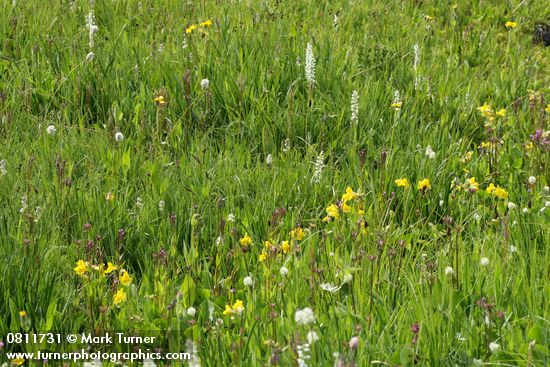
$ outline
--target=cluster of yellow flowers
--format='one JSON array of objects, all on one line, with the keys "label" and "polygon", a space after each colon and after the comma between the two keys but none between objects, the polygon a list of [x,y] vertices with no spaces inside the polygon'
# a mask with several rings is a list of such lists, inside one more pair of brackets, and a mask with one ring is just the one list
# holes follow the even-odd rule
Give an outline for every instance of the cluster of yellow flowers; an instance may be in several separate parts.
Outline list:
[{"label": "cluster of yellow flowers", "polygon": [[[424,178],[424,179],[418,181],[417,184],[417,188],[418,190],[423,192],[427,191],[431,189],[431,184],[429,179],[428,178]],[[395,184],[399,187],[407,188],[410,187],[410,181],[406,178],[399,178],[394,181]]]},{"label": "cluster of yellow flowers", "polygon": [[492,183],[490,183],[486,190],[487,193],[492,194],[497,197],[503,199],[507,199],[509,195],[507,191],[503,188],[499,186],[496,186]]},{"label": "cluster of yellow flowers", "polygon": [[[340,215],[340,210],[344,213],[349,213],[353,211],[352,207],[348,203],[353,201],[359,197],[359,194],[352,189],[351,187],[347,187],[344,194],[342,195],[340,203],[340,207],[332,202],[325,210],[327,214],[323,219],[324,222],[328,222],[330,221],[339,219]],[[364,210],[360,207],[357,209],[357,213],[360,215],[364,214]]]},{"label": "cluster of yellow flowers", "polygon": [[477,109],[481,114],[482,116],[486,118],[486,126],[492,126],[495,122],[497,117],[501,118],[506,117],[506,109],[502,108],[495,111],[491,105],[486,103],[485,104],[477,108]]},{"label": "cluster of yellow flowers", "polygon": [[[98,271],[101,278],[112,273],[115,271],[119,270],[119,267],[111,262],[108,262],[106,266],[105,264],[93,265],[91,267],[92,269]],[[83,260],[78,260],[74,268],[74,272],[80,276],[86,278],[87,274],[90,270],[90,267],[89,263]],[[118,282],[124,286],[128,286],[132,283],[132,278],[128,272],[124,269],[120,269],[118,276]],[[127,296],[123,288],[119,288],[113,297],[113,301],[114,305],[117,305],[127,300]]]},{"label": "cluster of yellow flowers", "polygon": [[[292,240],[283,240],[278,246],[272,240],[268,240],[264,241],[264,247],[259,255],[258,260],[261,262],[265,261],[268,257],[269,251],[274,252],[278,249],[285,255],[291,252],[292,248],[291,241],[301,241],[305,235],[305,231],[300,227],[298,227],[292,230],[291,230],[289,234]],[[252,244],[252,240],[248,234],[245,234],[240,240],[240,244],[244,246],[248,246]]]},{"label": "cluster of yellow flowers", "polygon": [[193,24],[186,28],[185,32],[187,33],[185,34],[191,34],[195,31],[201,28],[206,28],[212,26],[212,20],[207,20],[198,24]]},{"label": "cluster of yellow flowers", "polygon": [[517,26],[517,22],[511,21],[507,21],[505,24],[506,28],[511,29],[516,28]]},{"label": "cluster of yellow flowers", "polygon": [[161,106],[162,106],[166,104],[166,102],[163,95],[161,95],[157,96],[154,100],[154,102]]},{"label": "cluster of yellow flowers", "polygon": [[235,303],[233,305],[227,304],[224,311],[223,310],[223,315],[241,315],[244,310],[244,305],[242,300],[237,299]]}]

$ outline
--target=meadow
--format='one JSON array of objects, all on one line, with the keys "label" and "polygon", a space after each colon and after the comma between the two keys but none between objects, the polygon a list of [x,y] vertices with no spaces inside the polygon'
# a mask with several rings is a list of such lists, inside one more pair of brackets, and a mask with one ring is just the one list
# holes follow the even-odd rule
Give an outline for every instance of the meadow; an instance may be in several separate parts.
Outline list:
[{"label": "meadow", "polygon": [[[9,333],[100,334],[122,332],[129,336],[156,336],[155,351],[189,352],[190,362],[145,361],[144,365],[205,366],[550,366],[550,48],[534,36],[536,25],[550,22],[550,4],[544,1],[496,0],[467,1],[333,0],[260,1],[4,0],[0,6],[0,366],[62,366],[62,361],[7,358],[7,352],[68,351],[75,347],[66,341],[22,343],[7,339]],[[138,365],[142,362],[98,360],[84,363],[65,361],[66,366]],[[124,350],[124,346],[95,347],[107,351]]]}]

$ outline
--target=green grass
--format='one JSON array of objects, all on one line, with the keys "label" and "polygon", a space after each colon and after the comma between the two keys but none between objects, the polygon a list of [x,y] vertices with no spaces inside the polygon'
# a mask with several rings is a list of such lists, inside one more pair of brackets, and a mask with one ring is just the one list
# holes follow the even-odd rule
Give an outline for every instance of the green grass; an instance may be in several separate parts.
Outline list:
[{"label": "green grass", "polygon": [[[186,339],[194,340],[202,366],[298,365],[299,351],[311,330],[320,338],[311,344],[307,366],[382,365],[470,366],[481,362],[490,365],[541,366],[550,364],[550,221],[549,194],[550,48],[532,42],[534,24],[550,21],[550,6],[543,1],[266,1],[95,1],[94,11],[97,28],[91,49],[86,17],[90,10],[89,1],[18,1],[15,6],[7,0],[0,4],[0,319],[0,363],[7,361],[5,352],[68,351],[75,347],[65,343],[48,345],[6,343],[9,332],[97,333],[122,331],[130,335],[160,335],[156,346],[165,351],[186,351]],[[309,84],[304,73],[306,44],[311,43],[315,60],[315,83]],[[317,322],[302,326],[295,321],[296,310],[311,307]],[[223,310],[240,299],[245,307],[241,315],[223,315]],[[350,101],[353,90],[358,92],[358,122],[352,123]],[[111,262],[119,269],[103,276],[91,266]],[[322,221],[332,203],[339,205],[337,220]],[[507,199],[485,191],[491,183],[508,191]],[[88,261],[89,269],[80,277],[74,269],[78,260]],[[358,193],[354,199],[338,204],[348,186]],[[132,276],[131,285],[118,284],[122,267]],[[480,188],[471,194],[463,183],[474,176]],[[492,105],[491,122],[477,109],[486,103]],[[186,34],[187,27],[211,19],[213,23]],[[419,191],[416,182],[428,177],[432,189]],[[127,299],[114,306],[113,297],[122,288]],[[304,228],[303,239],[291,238],[290,230]],[[108,352],[124,350],[124,346],[93,347]],[[316,160],[324,166],[318,180],[314,180]],[[395,179],[408,178],[409,188],[397,187]],[[398,90],[402,108],[391,108]],[[247,233],[253,241],[248,247],[239,242]],[[424,153],[430,145],[437,155],[432,160]],[[280,251],[284,240],[290,240],[291,251]],[[339,288],[333,292],[322,289],[327,282]],[[247,275],[254,279],[251,288],[242,282]],[[356,335],[360,339],[356,349],[348,342]],[[506,28],[506,21],[517,21],[517,28]],[[414,45],[420,51],[416,71]],[[208,89],[201,88],[201,79],[209,79]],[[545,135],[531,142],[538,129]],[[193,317],[185,310],[192,306],[197,310]],[[154,102],[163,95],[165,105]],[[56,134],[46,132],[54,124]]]}]

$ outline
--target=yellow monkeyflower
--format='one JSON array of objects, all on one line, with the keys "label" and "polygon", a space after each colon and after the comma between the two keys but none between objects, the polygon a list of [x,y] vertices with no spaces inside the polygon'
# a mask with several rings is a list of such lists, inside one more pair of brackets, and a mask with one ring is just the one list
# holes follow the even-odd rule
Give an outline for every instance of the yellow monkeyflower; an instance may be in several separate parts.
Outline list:
[{"label": "yellow monkeyflower", "polygon": [[395,102],[390,105],[390,106],[396,110],[400,110],[402,106],[402,102],[400,100],[399,102]]},{"label": "yellow monkeyflower", "polygon": [[22,318],[27,316],[27,312],[23,310],[21,311],[19,311],[19,316]]},{"label": "yellow monkeyflower", "polygon": [[478,191],[479,187],[479,183],[477,182],[475,177],[470,177],[472,178],[467,179],[465,187],[468,190],[473,193],[474,192]]},{"label": "yellow monkeyflower", "polygon": [[494,184],[492,183],[491,182],[487,188],[486,187],[486,192],[490,194],[494,192],[496,188]]},{"label": "yellow monkeyflower", "polygon": [[494,191],[494,195],[499,198],[503,199],[507,199],[509,195],[507,191],[506,190],[499,186],[497,186]]},{"label": "yellow monkeyflower", "polygon": [[264,262],[267,258],[267,254],[264,249],[263,251],[262,249],[262,251],[259,256],[258,259],[260,262]]},{"label": "yellow monkeyflower", "polygon": [[225,310],[223,311],[223,315],[241,314],[244,310],[244,306],[243,301],[242,301],[238,299],[233,305],[228,304],[225,306]]},{"label": "yellow monkeyflower", "polygon": [[338,219],[339,217],[339,210],[337,205],[333,204],[331,204],[326,208],[326,212],[328,217]]},{"label": "yellow monkeyflower", "polygon": [[197,25],[193,24],[191,25],[185,30],[186,34],[190,34],[198,28]]},{"label": "yellow monkeyflower", "polygon": [[350,213],[352,211],[352,207],[345,202],[343,202],[342,205],[342,211],[345,213]]},{"label": "yellow monkeyflower", "polygon": [[493,111],[492,107],[488,104],[487,103],[477,108],[478,111],[485,117],[489,119],[493,117]]},{"label": "yellow monkeyflower", "polygon": [[252,240],[250,236],[247,234],[240,239],[240,244],[243,246],[248,246],[252,244]]},{"label": "yellow monkeyflower", "polygon": [[232,314],[233,311],[230,305],[228,303],[225,307],[225,310],[223,311],[223,315],[228,315]]},{"label": "yellow monkeyflower", "polygon": [[354,192],[352,188],[348,186],[346,189],[346,190],[342,197],[342,202],[344,202],[344,203],[351,200],[353,200],[359,195],[355,192]]},{"label": "yellow monkeyflower", "polygon": [[425,179],[418,181],[417,186],[418,190],[422,191],[426,191],[431,189],[431,185],[429,180],[430,179],[426,178]]},{"label": "yellow monkeyflower", "polygon": [[291,246],[289,242],[290,241],[283,241],[281,245],[281,249],[284,254],[288,254],[291,250]]},{"label": "yellow monkeyflower", "polygon": [[232,309],[233,313],[240,314],[244,311],[244,306],[243,301],[242,301],[238,299],[232,306]]},{"label": "yellow monkeyflower", "polygon": [[160,95],[161,96],[157,96],[154,100],[154,102],[158,103],[160,105],[164,105],[166,103],[164,99],[164,96]]},{"label": "yellow monkeyflower", "polygon": [[124,270],[122,270],[119,279],[120,283],[124,285],[124,286],[128,286],[132,281],[132,279],[128,272]]},{"label": "yellow monkeyflower", "polygon": [[517,22],[511,21],[507,21],[505,24],[506,28],[512,29],[517,27]]},{"label": "yellow monkeyflower", "polygon": [[397,186],[400,187],[408,188],[410,185],[410,183],[408,179],[406,178],[399,178],[401,179],[397,179],[394,181]]},{"label": "yellow monkeyflower", "polygon": [[25,359],[20,357],[18,357],[16,358],[11,360],[11,364],[15,366],[21,366],[25,361]]},{"label": "yellow monkeyflower", "polygon": [[297,228],[290,231],[290,234],[291,238],[294,238],[299,241],[303,239],[305,234],[304,230],[300,227],[297,227]]},{"label": "yellow monkeyflower", "polygon": [[506,109],[503,108],[503,109],[498,110],[496,113],[496,115],[500,116],[501,117],[505,117],[506,115]]},{"label": "yellow monkeyflower", "polygon": [[116,305],[117,305],[127,300],[127,297],[125,292],[124,289],[120,288],[116,293],[113,298],[113,304]]},{"label": "yellow monkeyflower", "polygon": [[208,27],[212,26],[212,20],[208,19],[210,20],[207,20],[203,22],[200,23],[200,26],[203,27]]},{"label": "yellow monkeyflower", "polygon": [[88,263],[82,260],[78,260],[78,261],[74,269],[75,273],[76,273],[81,276],[83,276],[89,269]]},{"label": "yellow monkeyflower", "polygon": [[109,262],[107,263],[107,267],[104,271],[104,274],[109,274],[114,271],[118,269],[118,267],[111,262]]}]

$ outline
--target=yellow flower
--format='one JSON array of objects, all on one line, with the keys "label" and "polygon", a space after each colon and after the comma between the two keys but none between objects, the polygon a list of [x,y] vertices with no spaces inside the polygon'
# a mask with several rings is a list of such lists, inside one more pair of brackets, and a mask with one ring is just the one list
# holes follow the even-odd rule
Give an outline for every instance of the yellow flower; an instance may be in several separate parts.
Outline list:
[{"label": "yellow flower", "polygon": [[23,310],[21,311],[19,311],[19,316],[22,318],[27,316],[27,312]]},{"label": "yellow flower", "polygon": [[106,274],[108,274],[118,269],[118,267],[111,262],[108,262],[107,265],[107,269],[103,272]]},{"label": "yellow flower", "polygon": [[395,109],[396,110],[400,110],[402,105],[402,103],[400,100],[399,102],[395,102],[391,104],[391,107]]},{"label": "yellow flower", "polygon": [[281,245],[281,250],[282,250],[284,254],[288,254],[291,250],[291,245],[290,247],[289,241],[283,241]]},{"label": "yellow flower", "polygon": [[418,181],[417,186],[418,190],[423,191],[430,190],[431,188],[430,182],[428,178],[425,178],[425,179]]},{"label": "yellow flower", "polygon": [[114,305],[117,305],[121,303],[122,302],[126,301],[127,297],[125,292],[124,289],[120,288],[116,293],[113,298],[113,301]]},{"label": "yellow flower", "polygon": [[470,191],[470,192],[474,192],[478,191],[479,187],[479,183],[477,182],[475,177],[472,177],[468,179],[466,183],[466,189]]},{"label": "yellow flower", "polygon": [[493,183],[489,183],[491,184],[486,188],[486,192],[490,194],[494,192],[495,190],[495,185]]},{"label": "yellow flower", "polygon": [[81,276],[82,276],[89,270],[88,263],[82,260],[78,260],[78,261],[74,269],[75,273],[76,273]]},{"label": "yellow flower", "polygon": [[252,240],[250,236],[248,234],[244,234],[246,235],[240,239],[240,244],[243,246],[248,246],[252,244]]},{"label": "yellow flower", "polygon": [[424,18],[426,21],[429,21],[434,19],[435,18],[429,15],[425,15]]},{"label": "yellow flower", "polygon": [[354,200],[358,195],[356,192],[355,193],[351,187],[347,187],[345,192],[342,197],[342,202],[346,203],[347,201]]},{"label": "yellow flower", "polygon": [[244,311],[244,305],[242,301],[240,300],[238,300],[233,304],[232,309],[233,313],[240,314]]},{"label": "yellow flower", "polygon": [[527,150],[531,150],[533,147],[533,142],[529,142],[525,145],[525,149]]},{"label": "yellow flower", "polygon": [[112,202],[113,200],[114,202],[115,196],[112,192],[111,192],[109,191],[106,195],[106,201]]},{"label": "yellow flower", "polygon": [[342,205],[342,210],[344,213],[348,213],[352,211],[352,209],[350,205],[349,205],[345,202],[343,202]]},{"label": "yellow flower", "polygon": [[161,95],[159,96],[158,96],[153,100],[160,105],[164,105],[166,103],[163,96]]},{"label": "yellow flower", "polygon": [[244,306],[243,301],[242,301],[238,299],[232,306],[228,304],[225,306],[225,310],[223,311],[223,315],[241,314],[244,310]]},{"label": "yellow flower", "polygon": [[497,115],[501,117],[505,117],[506,115],[506,109],[501,109],[497,111],[496,114]]},{"label": "yellow flower", "polygon": [[119,280],[122,285],[127,286],[132,283],[132,279],[128,272],[124,270],[122,270],[120,275]]},{"label": "yellow flower", "polygon": [[546,112],[550,114],[550,105],[549,103],[545,109]]},{"label": "yellow flower", "polygon": [[201,27],[208,27],[212,26],[212,20],[208,19],[210,20],[207,20],[201,23],[200,24]]},{"label": "yellow flower", "polygon": [[190,26],[185,30],[186,34],[190,34],[199,27],[196,26],[198,25],[194,25],[194,24]]},{"label": "yellow flower", "polygon": [[332,204],[326,208],[327,217],[332,218],[338,219],[339,217],[339,213],[338,206],[334,204]]},{"label": "yellow flower", "polygon": [[401,179],[397,179],[394,181],[397,186],[400,187],[408,188],[410,185],[410,183],[408,179],[406,178],[399,178]]},{"label": "yellow flower", "polygon": [[258,260],[261,262],[265,261],[267,258],[267,252],[266,254],[265,250],[262,250],[261,254],[259,256]]},{"label": "yellow flower", "polygon": [[517,26],[517,22],[511,21],[507,21],[505,24],[506,27],[509,28],[516,28]]},{"label": "yellow flower", "polygon": [[297,229],[291,230],[290,234],[291,238],[294,238],[299,241],[303,239],[305,234],[304,230],[300,227],[295,228]]},{"label": "yellow flower", "polygon": [[228,304],[225,306],[225,310],[223,311],[223,315],[229,315],[233,313],[233,311],[230,305]]},{"label": "yellow flower", "polygon": [[477,108],[478,111],[485,117],[489,119],[493,116],[493,111],[492,107],[488,104],[487,103]]},{"label": "yellow flower", "polygon": [[21,366],[25,361],[26,360],[20,357],[18,357],[16,358],[11,360],[11,364],[15,366]]},{"label": "yellow flower", "polygon": [[272,245],[272,243],[268,240],[267,239],[264,243],[264,247],[265,249],[269,249]]},{"label": "yellow flower", "polygon": [[503,199],[507,199],[508,197],[509,196],[507,191],[499,186],[497,186],[494,191],[494,195],[498,197],[499,198]]}]

